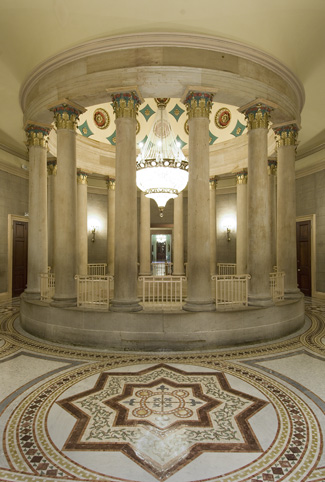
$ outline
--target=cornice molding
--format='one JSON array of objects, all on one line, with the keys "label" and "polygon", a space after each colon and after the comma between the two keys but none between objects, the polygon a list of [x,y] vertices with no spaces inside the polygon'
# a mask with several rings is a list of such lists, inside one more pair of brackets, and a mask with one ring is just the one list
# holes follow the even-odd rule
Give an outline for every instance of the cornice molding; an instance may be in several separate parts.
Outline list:
[{"label": "cornice molding", "polygon": [[324,170],[325,170],[325,160],[323,161],[318,163],[300,170],[298,171],[296,171],[296,176],[295,174],[296,179],[308,176]]},{"label": "cornice molding", "polygon": [[101,38],[87,42],[71,48],[51,57],[36,67],[25,80],[21,87],[19,97],[21,107],[24,113],[26,99],[29,92],[42,77],[58,68],[77,60],[90,56],[113,51],[132,49],[137,48],[160,47],[178,47],[200,49],[214,51],[236,56],[252,61],[276,73],[288,83],[294,91],[296,95],[300,111],[302,110],[305,100],[305,94],[303,85],[296,75],[287,67],[283,63],[267,53],[239,42],[218,37],[197,34],[185,33],[157,32],[152,33],[128,34],[124,35]]},{"label": "cornice molding", "polygon": [[24,160],[24,161],[28,161],[28,154],[26,150],[26,154],[23,153],[17,149],[14,148],[6,145],[2,143],[0,143],[0,150],[2,150],[14,156]]},{"label": "cornice molding", "polygon": [[29,171],[0,161],[0,171],[3,171],[8,173],[25,179],[29,179]]},{"label": "cornice molding", "polygon": [[320,145],[314,146],[309,149],[303,150],[300,153],[299,149],[296,156],[296,160],[299,160],[305,158],[318,152],[322,150],[325,150],[325,143],[321,143]]}]

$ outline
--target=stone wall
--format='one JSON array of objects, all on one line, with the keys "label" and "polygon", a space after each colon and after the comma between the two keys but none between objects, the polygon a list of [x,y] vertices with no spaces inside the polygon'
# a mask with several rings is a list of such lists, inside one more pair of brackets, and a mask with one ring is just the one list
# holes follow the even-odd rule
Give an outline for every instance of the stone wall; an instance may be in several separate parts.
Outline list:
[{"label": "stone wall", "polygon": [[[107,263],[107,195],[103,194],[92,194],[88,192],[87,212],[88,224],[88,263]],[[90,232],[89,225],[93,222],[98,224],[99,228],[95,236],[95,242],[91,242],[92,236]]]},{"label": "stone wall", "polygon": [[315,214],[316,216],[316,291],[325,293],[325,170],[303,177],[296,179],[296,196],[297,216],[305,216]]},{"label": "stone wall", "polygon": [[227,241],[227,234],[224,225],[228,216],[230,216],[232,220],[236,220],[236,194],[218,194],[217,191],[216,202],[216,211],[217,233],[217,263],[236,263],[236,228],[232,229],[230,236],[230,241]]},{"label": "stone wall", "polygon": [[28,210],[28,180],[18,176],[2,171],[0,171],[0,254],[0,293],[7,292],[8,288],[7,284],[8,276],[8,214],[23,216]]}]

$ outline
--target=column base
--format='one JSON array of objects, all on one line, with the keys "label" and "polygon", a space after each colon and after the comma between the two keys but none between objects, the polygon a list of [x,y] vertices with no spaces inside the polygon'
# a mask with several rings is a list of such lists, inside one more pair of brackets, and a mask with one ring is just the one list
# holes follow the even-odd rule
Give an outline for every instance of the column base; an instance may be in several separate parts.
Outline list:
[{"label": "column base", "polygon": [[185,304],[182,309],[186,311],[195,312],[208,312],[215,311],[216,309],[215,303],[210,299],[211,300],[201,301],[196,301],[186,300]]},{"label": "column base", "polygon": [[61,308],[76,307],[77,305],[77,298],[70,298],[64,297],[66,298],[53,296],[53,300],[50,304],[50,306]]},{"label": "column base", "polygon": [[271,297],[266,295],[248,295],[248,305],[251,306],[265,307],[269,307],[274,305],[274,303]]},{"label": "column base", "polygon": [[135,300],[123,301],[113,300],[110,309],[110,311],[117,312],[137,312],[143,310],[143,306],[139,305],[139,300]]},{"label": "column base", "polygon": [[41,298],[41,294],[40,291],[34,290],[30,290],[27,288],[24,292],[24,293],[28,299],[40,300],[39,299]]},{"label": "column base", "polygon": [[284,298],[287,299],[297,300],[303,297],[304,296],[302,292],[297,288],[295,289],[290,289],[284,290]]}]

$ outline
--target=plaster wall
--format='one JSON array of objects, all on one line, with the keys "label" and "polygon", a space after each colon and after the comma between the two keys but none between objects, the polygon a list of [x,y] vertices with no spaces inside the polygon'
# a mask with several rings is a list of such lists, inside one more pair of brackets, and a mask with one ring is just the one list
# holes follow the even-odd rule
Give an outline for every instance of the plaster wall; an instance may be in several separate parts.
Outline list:
[{"label": "plaster wall", "polygon": [[[88,229],[88,263],[107,263],[107,195],[103,194],[93,194],[88,192],[87,207]],[[95,237],[95,242],[91,241],[92,236],[90,232],[89,226],[93,222],[96,226],[96,222],[99,227]]]},{"label": "plaster wall", "polygon": [[217,236],[217,263],[236,263],[236,230],[234,227],[230,234],[230,241],[227,241],[227,234],[224,225],[229,216],[236,223],[236,194],[229,193],[227,194],[217,194],[216,198]]}]

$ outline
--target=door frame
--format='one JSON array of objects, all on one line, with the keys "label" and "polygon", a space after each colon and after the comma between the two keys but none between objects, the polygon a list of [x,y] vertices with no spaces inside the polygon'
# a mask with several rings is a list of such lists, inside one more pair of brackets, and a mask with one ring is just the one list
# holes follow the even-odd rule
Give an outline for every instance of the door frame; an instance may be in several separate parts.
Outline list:
[{"label": "door frame", "polygon": [[0,294],[0,300],[12,299],[12,283],[13,261],[13,222],[16,221],[25,222],[29,222],[29,216],[22,216],[18,215],[8,214],[8,258],[7,281],[7,292]]},{"label": "door frame", "polygon": [[317,292],[316,289],[316,217],[315,213],[310,215],[296,217],[296,222],[306,221],[310,221],[311,225],[311,296],[317,298],[325,298],[325,293]]}]

